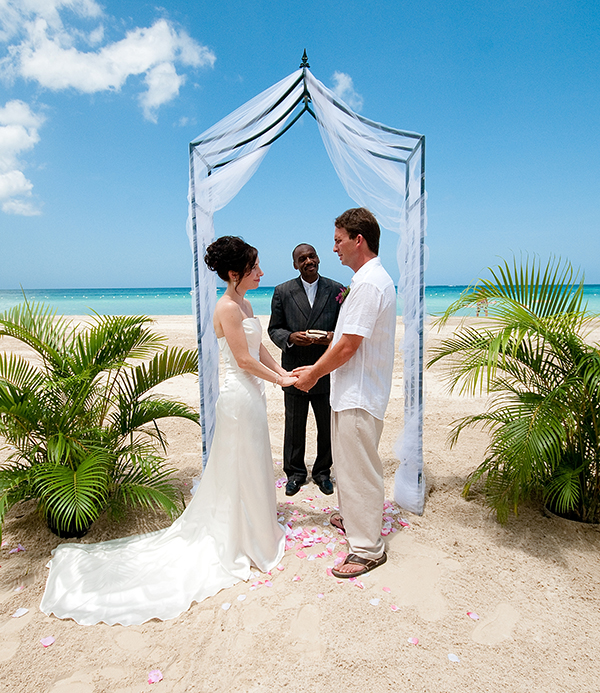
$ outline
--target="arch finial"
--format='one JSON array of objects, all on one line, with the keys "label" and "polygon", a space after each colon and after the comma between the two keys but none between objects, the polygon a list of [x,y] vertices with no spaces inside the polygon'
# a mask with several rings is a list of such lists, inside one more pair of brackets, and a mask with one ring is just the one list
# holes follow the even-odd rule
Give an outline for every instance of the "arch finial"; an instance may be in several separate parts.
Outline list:
[{"label": "arch finial", "polygon": [[302,68],[310,68],[310,66],[308,62],[308,59],[307,55],[306,50],[305,48],[303,53],[302,60],[302,61],[299,67]]}]

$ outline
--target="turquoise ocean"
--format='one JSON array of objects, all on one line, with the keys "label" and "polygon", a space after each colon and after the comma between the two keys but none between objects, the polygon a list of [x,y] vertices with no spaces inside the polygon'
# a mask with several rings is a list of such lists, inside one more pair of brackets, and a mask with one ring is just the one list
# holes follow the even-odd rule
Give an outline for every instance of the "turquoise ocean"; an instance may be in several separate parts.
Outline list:
[{"label": "turquoise ocean", "polygon": [[[93,311],[100,314],[119,315],[192,315],[191,293],[189,288],[120,288],[118,289],[47,289],[25,290],[25,295],[29,301],[44,302],[52,306],[60,315],[87,315]],[[455,300],[466,287],[462,286],[429,286],[425,288],[426,310],[429,315],[440,315]],[[256,315],[270,315],[270,305],[274,287],[261,287],[247,294]],[[0,313],[23,301],[23,292],[19,290],[0,290]],[[589,311],[600,315],[600,285],[590,285],[585,286],[585,295]],[[475,314],[475,308],[465,311],[464,315]],[[223,289],[218,289],[218,295],[222,294]],[[401,315],[400,305],[397,313]]]}]

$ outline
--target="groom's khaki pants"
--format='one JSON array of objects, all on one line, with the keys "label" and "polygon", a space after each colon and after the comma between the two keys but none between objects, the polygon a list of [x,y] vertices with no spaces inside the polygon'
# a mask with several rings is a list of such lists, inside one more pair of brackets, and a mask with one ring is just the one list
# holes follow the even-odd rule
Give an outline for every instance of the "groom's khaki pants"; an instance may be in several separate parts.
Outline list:
[{"label": "groom's khaki pants", "polygon": [[383,467],[377,450],[383,427],[383,422],[362,409],[351,409],[332,413],[332,450],[340,512],[343,518],[346,535],[351,551],[364,559],[375,559],[380,558],[385,548],[381,534],[384,497]]}]

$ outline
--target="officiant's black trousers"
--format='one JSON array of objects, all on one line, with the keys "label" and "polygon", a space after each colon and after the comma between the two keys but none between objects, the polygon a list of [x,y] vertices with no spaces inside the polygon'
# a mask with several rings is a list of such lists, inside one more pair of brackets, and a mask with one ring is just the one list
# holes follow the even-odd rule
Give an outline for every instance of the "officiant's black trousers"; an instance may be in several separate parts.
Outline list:
[{"label": "officiant's black trousers", "polygon": [[317,454],[312,470],[312,478],[317,480],[329,477],[332,464],[331,443],[331,418],[329,399],[329,393],[301,395],[284,392],[285,412],[284,449],[284,470],[288,478],[297,477],[302,481],[306,480],[308,474],[305,462],[306,429],[309,407],[312,406],[317,428]]}]

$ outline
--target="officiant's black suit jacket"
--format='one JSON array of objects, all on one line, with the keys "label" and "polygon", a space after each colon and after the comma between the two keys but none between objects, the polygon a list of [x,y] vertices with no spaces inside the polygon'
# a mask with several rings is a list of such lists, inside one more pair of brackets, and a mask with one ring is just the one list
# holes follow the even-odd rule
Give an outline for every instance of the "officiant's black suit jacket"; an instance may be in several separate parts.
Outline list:
[{"label": "officiant's black suit jacket", "polygon": [[[300,277],[286,282],[275,287],[271,307],[271,315],[268,331],[270,338],[282,351],[281,366],[289,372],[297,367],[314,364],[326,350],[326,346],[315,345],[305,346],[288,345],[290,333],[312,329],[334,331],[341,304],[335,300],[343,287],[339,282],[320,276],[317,291],[312,310]],[[309,394],[319,394],[329,392],[329,375],[319,380],[311,390]],[[292,386],[284,390],[301,396],[306,394]]]}]

